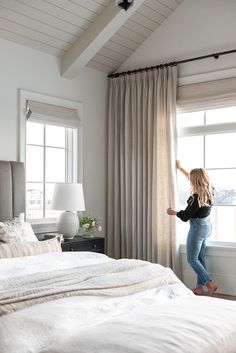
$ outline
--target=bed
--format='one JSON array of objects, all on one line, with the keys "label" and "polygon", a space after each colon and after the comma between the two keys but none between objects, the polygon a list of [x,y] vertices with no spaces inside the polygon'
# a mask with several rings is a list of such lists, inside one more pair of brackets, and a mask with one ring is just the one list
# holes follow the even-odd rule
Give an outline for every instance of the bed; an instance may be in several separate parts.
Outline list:
[{"label": "bed", "polygon": [[[0,353],[7,353],[126,353],[185,353],[189,352],[200,353],[236,353],[236,302],[220,299],[195,296],[175,275],[171,270],[160,265],[138,260],[119,259],[115,260],[103,254],[86,252],[62,252],[56,247],[51,251],[23,255],[19,252],[15,257],[0,258]],[[13,200],[3,205],[0,198],[0,217],[2,221],[17,216],[24,208],[24,196],[22,195],[24,176],[23,164],[12,167],[10,162],[0,163],[0,183],[8,184]],[[28,251],[39,247],[41,242],[25,241],[13,242],[15,252],[20,251],[26,243]],[[14,176],[9,183],[5,179]],[[5,198],[10,197],[6,190]],[[14,188],[15,181],[18,189]],[[17,176],[13,173],[17,169]],[[15,192],[19,193],[16,199]]]}]

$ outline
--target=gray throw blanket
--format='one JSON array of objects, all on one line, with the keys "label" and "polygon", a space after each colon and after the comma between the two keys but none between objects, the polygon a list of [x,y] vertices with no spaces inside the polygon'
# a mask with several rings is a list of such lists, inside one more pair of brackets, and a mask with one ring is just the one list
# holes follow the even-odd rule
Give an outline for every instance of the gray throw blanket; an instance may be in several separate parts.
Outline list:
[{"label": "gray throw blanket", "polygon": [[65,297],[82,295],[113,296],[125,296],[151,288],[158,287],[167,284],[179,283],[180,281],[171,270],[160,265],[138,260],[120,259],[122,260],[113,260],[105,263],[63,270],[53,271],[45,273],[38,273],[30,275],[0,280],[0,316],[33,305]]}]

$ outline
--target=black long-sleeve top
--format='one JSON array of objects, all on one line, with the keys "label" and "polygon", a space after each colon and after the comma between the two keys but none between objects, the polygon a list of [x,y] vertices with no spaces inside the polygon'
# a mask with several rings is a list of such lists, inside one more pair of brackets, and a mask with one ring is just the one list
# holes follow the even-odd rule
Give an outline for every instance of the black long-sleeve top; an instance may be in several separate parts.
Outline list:
[{"label": "black long-sleeve top", "polygon": [[189,219],[194,218],[204,218],[210,215],[212,204],[213,203],[209,202],[209,205],[201,206],[200,205],[198,201],[198,196],[195,192],[193,195],[191,195],[187,201],[187,205],[188,204],[185,210],[182,210],[176,213],[177,217],[179,217],[182,221],[187,222]]}]

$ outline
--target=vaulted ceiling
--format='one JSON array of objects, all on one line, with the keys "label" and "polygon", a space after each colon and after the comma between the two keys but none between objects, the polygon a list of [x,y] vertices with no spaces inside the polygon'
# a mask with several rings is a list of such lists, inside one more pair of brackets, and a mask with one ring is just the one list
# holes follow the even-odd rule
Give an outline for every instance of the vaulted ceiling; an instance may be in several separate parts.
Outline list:
[{"label": "vaulted ceiling", "polygon": [[167,19],[183,0],[135,0],[133,5],[127,12],[117,6],[117,0],[0,0],[0,37],[17,43],[61,58],[61,73],[64,77],[73,78],[85,66],[107,73],[115,72],[126,59]]}]

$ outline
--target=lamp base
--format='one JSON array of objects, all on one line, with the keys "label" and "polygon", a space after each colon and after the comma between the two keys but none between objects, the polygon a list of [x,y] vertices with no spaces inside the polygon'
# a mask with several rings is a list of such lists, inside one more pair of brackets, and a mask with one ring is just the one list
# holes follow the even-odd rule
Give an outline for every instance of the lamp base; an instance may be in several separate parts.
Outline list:
[{"label": "lamp base", "polygon": [[57,229],[59,233],[63,234],[64,239],[71,239],[75,236],[78,231],[79,227],[79,221],[76,213],[69,211],[64,211],[59,217],[57,223]]}]

